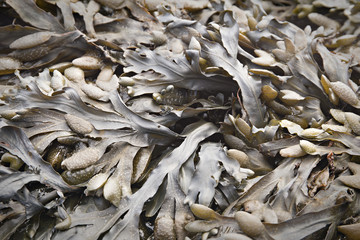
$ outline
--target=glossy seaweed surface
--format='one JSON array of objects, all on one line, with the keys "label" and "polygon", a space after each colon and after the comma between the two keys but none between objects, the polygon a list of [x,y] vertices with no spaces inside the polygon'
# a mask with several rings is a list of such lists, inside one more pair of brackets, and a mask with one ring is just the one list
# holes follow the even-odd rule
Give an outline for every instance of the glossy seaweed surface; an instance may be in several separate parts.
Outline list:
[{"label": "glossy seaweed surface", "polygon": [[0,7],[0,239],[137,239],[141,240],[202,239],[236,240],[241,239],[359,239],[360,233],[360,81],[360,3],[355,0],[267,0],[165,0],[82,0],[2,0]]}]

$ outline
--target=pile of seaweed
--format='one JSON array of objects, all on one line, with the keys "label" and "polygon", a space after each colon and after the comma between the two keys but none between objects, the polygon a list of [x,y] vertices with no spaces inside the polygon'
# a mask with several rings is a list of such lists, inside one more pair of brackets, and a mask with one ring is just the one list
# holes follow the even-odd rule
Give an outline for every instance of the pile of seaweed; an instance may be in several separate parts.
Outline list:
[{"label": "pile of seaweed", "polygon": [[0,239],[245,239],[360,239],[360,100],[359,96],[360,60],[360,2],[353,0],[270,0],[180,0],[120,0],[4,0],[0,7]]}]

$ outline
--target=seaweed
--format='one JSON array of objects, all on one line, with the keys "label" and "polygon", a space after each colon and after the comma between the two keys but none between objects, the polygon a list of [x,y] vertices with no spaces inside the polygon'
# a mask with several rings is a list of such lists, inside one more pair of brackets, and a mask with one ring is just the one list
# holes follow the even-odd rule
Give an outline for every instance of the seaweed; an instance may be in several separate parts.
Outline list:
[{"label": "seaweed", "polygon": [[0,239],[237,239],[358,239],[359,203],[360,108],[359,87],[360,66],[359,27],[359,4],[355,1],[222,0],[218,1],[134,1],[88,0],[80,1],[58,0],[6,0],[1,4],[0,44]]}]

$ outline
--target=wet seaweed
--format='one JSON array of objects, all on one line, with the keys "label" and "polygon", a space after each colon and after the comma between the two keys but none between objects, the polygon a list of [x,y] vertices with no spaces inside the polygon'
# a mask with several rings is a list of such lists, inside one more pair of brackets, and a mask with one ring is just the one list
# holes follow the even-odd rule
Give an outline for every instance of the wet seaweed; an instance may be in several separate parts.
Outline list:
[{"label": "wet seaweed", "polygon": [[0,8],[0,175],[0,239],[305,239],[359,239],[359,212],[360,100],[359,96],[360,56],[359,34],[360,6],[357,1],[298,1],[276,0],[163,1],[59,0],[4,0]]}]

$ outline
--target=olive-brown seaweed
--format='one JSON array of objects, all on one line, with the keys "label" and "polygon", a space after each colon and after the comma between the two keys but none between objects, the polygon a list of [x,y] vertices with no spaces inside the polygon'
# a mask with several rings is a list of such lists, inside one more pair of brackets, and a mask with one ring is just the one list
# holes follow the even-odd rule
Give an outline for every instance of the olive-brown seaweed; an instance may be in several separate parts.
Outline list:
[{"label": "olive-brown seaweed", "polygon": [[245,0],[241,1],[225,0],[165,0],[118,1],[110,0],[4,0],[1,6],[0,37],[0,202],[0,235],[2,239],[101,239],[188,239],[357,239],[359,219],[360,100],[359,96],[360,56],[359,34],[360,4],[353,0],[335,1]]}]

